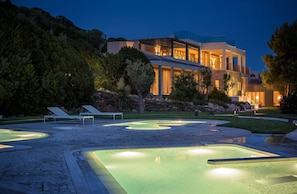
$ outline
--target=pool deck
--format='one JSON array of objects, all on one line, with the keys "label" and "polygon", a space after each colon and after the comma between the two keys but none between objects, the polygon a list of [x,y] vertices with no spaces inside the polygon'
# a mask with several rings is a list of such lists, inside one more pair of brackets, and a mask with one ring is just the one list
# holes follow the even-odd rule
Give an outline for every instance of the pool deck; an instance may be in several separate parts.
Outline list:
[{"label": "pool deck", "polygon": [[176,127],[166,130],[146,131],[128,130],[121,126],[105,127],[102,125],[132,120],[126,120],[95,119],[95,124],[88,122],[83,125],[78,121],[68,121],[31,123],[21,124],[0,125],[0,128],[41,132],[49,133],[51,135],[47,138],[24,141],[0,143],[3,145],[9,145],[14,147],[10,148],[0,147],[0,194],[42,193],[46,194],[61,193],[108,193],[105,188],[101,185],[87,163],[81,152],[86,150],[114,148],[153,147],[186,146],[192,146],[213,143],[233,143],[256,148],[285,156],[297,156],[297,130],[285,135],[275,135],[253,134],[246,130],[216,126],[225,121],[213,120],[209,120],[205,123],[197,124],[190,124]]}]

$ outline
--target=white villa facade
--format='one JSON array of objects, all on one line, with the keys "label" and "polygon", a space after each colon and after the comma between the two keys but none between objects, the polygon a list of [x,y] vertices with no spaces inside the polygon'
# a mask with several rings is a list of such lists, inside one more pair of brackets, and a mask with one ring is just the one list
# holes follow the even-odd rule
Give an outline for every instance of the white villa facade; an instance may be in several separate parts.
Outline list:
[{"label": "white villa facade", "polygon": [[[174,77],[182,73],[192,73],[197,81],[201,80],[201,71],[206,68],[210,68],[212,72],[212,85],[221,90],[224,86],[223,77],[225,73],[229,74],[234,85],[228,92],[228,96],[233,97],[234,100],[253,102],[252,96],[247,96],[247,91],[249,80],[250,69],[246,65],[246,51],[238,48],[230,41],[227,41],[224,36],[208,37],[204,37],[185,31],[176,32],[175,37],[165,38],[160,38],[144,39],[124,41],[108,42],[107,48],[109,53],[116,53],[123,47],[133,47],[143,52],[149,59],[155,71],[155,80],[151,88],[151,93],[158,96],[169,95],[171,92],[174,81]],[[250,90],[248,94],[252,94]]]}]

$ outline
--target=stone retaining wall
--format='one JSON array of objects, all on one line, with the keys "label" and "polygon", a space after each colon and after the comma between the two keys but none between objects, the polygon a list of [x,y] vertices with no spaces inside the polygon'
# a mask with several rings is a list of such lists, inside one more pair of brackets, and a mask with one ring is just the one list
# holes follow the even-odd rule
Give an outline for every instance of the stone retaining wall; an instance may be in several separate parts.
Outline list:
[{"label": "stone retaining wall", "polygon": [[[240,109],[240,107],[233,104],[229,104],[228,108],[225,108],[216,104],[210,103],[206,105],[195,105],[191,102],[183,102],[166,99],[160,99],[154,96],[151,96],[145,99],[145,111],[158,111],[162,112],[163,111],[193,111],[197,110],[199,112],[218,112],[231,111],[235,111]],[[94,104],[99,110],[104,111],[113,112],[117,111],[128,112],[138,112],[138,102],[137,95],[129,95],[126,99],[121,101],[117,94],[109,91],[105,91],[99,90],[93,95]]]}]

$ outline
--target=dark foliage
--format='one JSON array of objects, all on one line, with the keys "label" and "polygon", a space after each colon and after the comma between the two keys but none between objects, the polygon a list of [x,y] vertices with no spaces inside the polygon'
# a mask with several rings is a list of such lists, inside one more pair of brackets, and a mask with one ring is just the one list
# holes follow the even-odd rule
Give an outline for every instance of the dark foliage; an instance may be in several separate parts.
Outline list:
[{"label": "dark foliage", "polygon": [[280,105],[280,109],[282,113],[291,114],[297,114],[297,93],[293,94],[288,96],[289,97],[284,97],[281,102]]},{"label": "dark foliage", "polygon": [[226,95],[224,91],[222,91],[218,90],[215,86],[214,89],[210,92],[209,96],[209,100],[216,101],[220,101],[226,103],[231,103],[231,99]]},{"label": "dark foliage", "polygon": [[8,1],[4,2],[0,1],[0,109],[0,113],[6,116],[23,114],[27,115],[42,114],[47,106],[65,106],[65,108],[70,109],[80,106],[81,104],[90,102],[94,89],[94,81],[91,69],[95,63],[93,59],[100,57],[100,50],[105,43],[104,34],[98,30],[83,30],[75,26],[73,23],[63,16],[53,17],[48,13],[38,8],[29,9],[24,7],[16,7]]},{"label": "dark foliage", "polygon": [[189,73],[185,73],[187,74],[182,74],[175,77],[174,86],[172,91],[169,97],[171,99],[188,102],[197,102],[197,103],[203,99],[202,95],[197,89],[197,84],[194,78],[193,74]]},{"label": "dark foliage", "polygon": [[261,74],[264,84],[271,87],[272,89],[277,90],[282,93],[283,96],[288,96],[297,92],[297,48],[297,19],[292,24],[284,23],[281,27],[276,29],[274,34],[271,36],[270,41],[266,43],[274,53],[274,55],[270,54],[263,56],[263,60],[266,66],[266,70]]},{"label": "dark foliage", "polygon": [[127,60],[134,62],[138,60],[140,60],[144,63],[146,64],[150,63],[149,59],[140,51],[134,48],[128,47],[124,47],[116,54],[107,53],[106,56],[101,58],[100,67],[97,77],[98,79],[98,83],[101,87],[112,91],[117,92],[117,85],[120,80],[120,79],[124,79],[124,84],[127,85],[131,86],[131,93],[136,94],[137,90],[133,85],[131,80],[127,74],[126,67],[127,69]]}]

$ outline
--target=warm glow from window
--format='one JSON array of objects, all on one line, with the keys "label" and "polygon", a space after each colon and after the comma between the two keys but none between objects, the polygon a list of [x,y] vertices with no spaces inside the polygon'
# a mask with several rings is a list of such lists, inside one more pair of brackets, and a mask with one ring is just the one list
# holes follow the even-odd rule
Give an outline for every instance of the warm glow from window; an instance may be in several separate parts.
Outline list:
[{"label": "warm glow from window", "polygon": [[154,68],[155,75],[155,79],[154,82],[151,86],[150,91],[153,95],[158,95],[158,85],[159,81],[158,70],[157,68]]},{"label": "warm glow from window", "polygon": [[177,59],[187,60],[186,59],[186,45],[181,43],[175,42],[174,41],[173,55],[174,55],[173,57]]},{"label": "warm glow from window", "polygon": [[188,53],[188,59],[189,61],[198,63],[198,48],[190,47],[189,46]]},{"label": "warm glow from window", "polygon": [[214,70],[216,68],[215,63],[216,65],[216,58],[215,57],[211,57],[211,66]]},{"label": "warm glow from window", "polygon": [[126,46],[129,47],[133,47],[134,43],[135,42],[130,41],[126,41]]},{"label": "warm glow from window", "polygon": [[215,86],[219,91],[220,87],[220,80],[215,80]]},{"label": "warm glow from window", "polygon": [[172,88],[171,83],[172,83],[171,78],[171,69],[163,69],[162,73],[163,79],[163,89],[162,94],[167,95],[169,95],[171,92],[171,86]]},{"label": "warm glow from window", "polygon": [[241,91],[242,87],[242,83],[240,82],[238,82],[238,89],[237,87],[238,91]]},{"label": "warm glow from window", "polygon": [[186,58],[185,51],[184,51],[181,49],[174,49],[174,58],[179,59],[185,60]]},{"label": "warm glow from window", "polygon": [[155,53],[156,55],[160,55],[161,46],[159,45],[157,45],[153,48],[155,49]]}]

